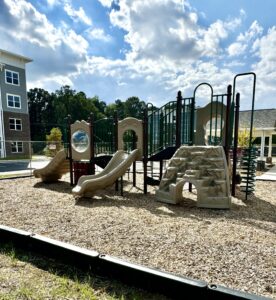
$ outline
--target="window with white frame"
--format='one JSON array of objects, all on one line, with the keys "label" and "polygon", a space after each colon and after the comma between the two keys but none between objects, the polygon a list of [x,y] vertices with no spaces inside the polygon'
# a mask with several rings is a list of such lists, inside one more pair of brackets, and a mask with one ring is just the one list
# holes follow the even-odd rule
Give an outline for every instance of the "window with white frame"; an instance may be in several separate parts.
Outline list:
[{"label": "window with white frame", "polygon": [[15,141],[11,143],[11,152],[14,153],[22,153],[23,151],[23,142]]},{"label": "window with white frame", "polygon": [[7,94],[7,105],[8,107],[17,108],[21,108],[21,97],[19,95]]},{"label": "window with white frame", "polygon": [[5,80],[7,84],[11,84],[20,86],[18,85],[20,84],[19,81],[19,74],[20,73],[9,70],[5,70]]},{"label": "window with white frame", "polygon": [[22,131],[22,123],[21,119],[11,118],[9,118],[9,126],[10,130],[13,130]]}]

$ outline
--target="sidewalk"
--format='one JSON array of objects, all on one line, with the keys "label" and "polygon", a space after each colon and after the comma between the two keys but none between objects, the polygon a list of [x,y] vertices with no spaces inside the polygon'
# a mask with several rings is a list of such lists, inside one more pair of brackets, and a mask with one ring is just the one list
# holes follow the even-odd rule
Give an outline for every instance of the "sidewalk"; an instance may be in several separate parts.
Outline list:
[{"label": "sidewalk", "polygon": [[[8,177],[11,176],[31,176],[33,172],[33,170],[38,168],[42,168],[49,163],[49,160],[45,160],[45,158],[42,162],[42,160],[33,160],[28,162],[28,160],[22,160],[19,162],[25,162],[26,164],[26,165],[25,169],[16,169],[16,165],[14,168],[14,170],[4,171],[0,171],[0,176]],[[4,161],[6,162],[1,162],[4,163],[16,163],[16,161]]]},{"label": "sidewalk", "polygon": [[258,176],[257,175],[256,180],[263,180],[272,181],[276,181],[276,166],[273,167],[269,170],[260,176]]}]

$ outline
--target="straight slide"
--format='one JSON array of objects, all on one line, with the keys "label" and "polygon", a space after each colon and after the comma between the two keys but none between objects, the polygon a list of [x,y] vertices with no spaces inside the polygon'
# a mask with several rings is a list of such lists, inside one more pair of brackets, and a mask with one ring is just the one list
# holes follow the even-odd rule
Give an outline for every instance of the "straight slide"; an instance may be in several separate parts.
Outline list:
[{"label": "straight slide", "polygon": [[46,166],[40,169],[36,169],[33,171],[33,175],[37,178],[41,178],[43,182],[54,182],[59,180],[62,176],[70,171],[70,167],[69,160],[65,157],[67,157],[65,148],[64,150],[60,150]]},{"label": "straight slide", "polygon": [[124,175],[134,161],[138,159],[140,153],[138,149],[134,149],[129,155],[122,150],[118,150],[104,169],[99,173],[95,175],[81,176],[78,181],[77,185],[71,190],[75,196],[84,196],[91,197],[96,190],[103,189],[113,184],[119,178]]}]

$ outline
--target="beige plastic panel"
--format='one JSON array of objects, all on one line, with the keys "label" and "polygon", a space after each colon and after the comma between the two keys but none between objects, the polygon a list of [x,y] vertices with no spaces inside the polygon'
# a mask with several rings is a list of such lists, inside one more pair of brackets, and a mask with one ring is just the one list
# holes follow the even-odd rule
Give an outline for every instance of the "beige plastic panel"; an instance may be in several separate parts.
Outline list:
[{"label": "beige plastic panel", "polygon": [[129,117],[118,122],[118,149],[123,151],[124,147],[123,136],[126,130],[132,130],[136,133],[137,137],[137,149],[139,149],[140,156],[136,159],[138,160],[142,160],[143,150],[143,125],[142,121],[135,118]]},{"label": "beige plastic panel", "polygon": [[196,188],[197,192],[197,207],[229,209],[231,205],[231,197],[230,190],[229,173],[223,147],[219,146],[181,146],[176,152],[169,162],[166,170],[160,183],[159,189],[156,192],[156,197],[158,201],[174,204],[176,204],[183,199],[182,193],[184,184],[188,182],[193,184]]},{"label": "beige plastic panel", "polygon": [[[223,123],[225,126],[226,106],[220,102],[216,103],[218,104],[214,103],[212,109],[211,108],[211,103],[207,104],[205,107],[201,108],[197,108],[196,127],[195,142],[194,140],[195,145],[205,145],[207,144],[206,140],[206,129],[205,127],[208,121],[212,118],[216,117],[216,111],[221,117],[221,111],[223,114]],[[225,127],[224,125],[223,128],[223,140],[222,145],[224,145],[225,139]],[[212,116],[211,114],[211,110],[212,110]]]},{"label": "beige plastic panel", "polygon": [[82,152],[81,153],[75,150],[73,146],[72,147],[72,159],[77,161],[84,160],[90,160],[91,156],[90,142],[91,142],[90,124],[83,120],[81,121],[76,121],[75,123],[71,124],[71,146],[72,144],[72,137],[74,133],[80,130],[84,131],[88,136],[89,145],[86,151]]},{"label": "beige plastic panel", "polygon": [[124,173],[128,170],[132,163],[140,157],[140,153],[138,149],[134,149],[129,155],[122,150],[118,150],[114,155],[108,164],[100,173],[93,175],[81,176],[78,181],[77,185],[74,187],[72,191],[75,196],[84,196],[88,197],[93,196],[94,192],[100,189],[103,189],[115,183],[117,179],[124,175]]},{"label": "beige plastic panel", "polygon": [[40,169],[36,169],[33,171],[33,175],[37,178],[41,178],[43,182],[54,182],[59,180],[62,176],[64,174],[70,171],[70,168],[69,161],[66,157],[66,153],[65,149],[58,151],[58,153],[53,158],[45,167]]}]

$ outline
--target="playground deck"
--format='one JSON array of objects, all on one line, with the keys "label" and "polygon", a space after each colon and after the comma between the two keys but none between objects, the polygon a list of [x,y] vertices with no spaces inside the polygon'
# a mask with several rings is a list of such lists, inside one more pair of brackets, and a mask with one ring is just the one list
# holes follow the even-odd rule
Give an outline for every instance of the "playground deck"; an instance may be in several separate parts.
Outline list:
[{"label": "playground deck", "polygon": [[186,199],[177,206],[168,205],[154,201],[154,188],[149,186],[149,194],[145,196],[142,190],[142,176],[138,176],[137,186],[141,189],[133,188],[129,181],[125,182],[123,197],[114,192],[114,187],[109,188],[98,192],[93,199],[82,199],[76,203],[73,197],[69,183],[69,178],[65,177],[64,181],[52,184],[45,184],[33,178],[0,181],[0,219],[2,224],[41,234],[59,240],[122,258],[148,266],[186,276],[269,297],[275,297],[275,284],[276,280],[275,267],[275,246],[276,186],[275,182],[256,182],[256,194],[250,197],[246,203],[239,199],[245,195],[237,193],[238,198],[233,199],[233,205],[231,210],[198,209],[195,205],[196,195],[186,194],[191,199]]}]

